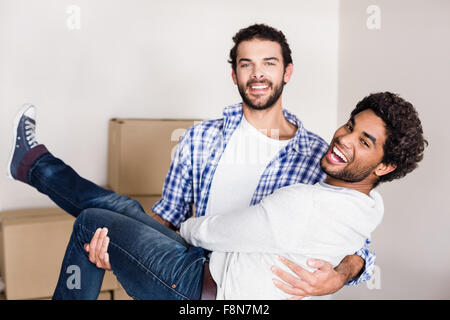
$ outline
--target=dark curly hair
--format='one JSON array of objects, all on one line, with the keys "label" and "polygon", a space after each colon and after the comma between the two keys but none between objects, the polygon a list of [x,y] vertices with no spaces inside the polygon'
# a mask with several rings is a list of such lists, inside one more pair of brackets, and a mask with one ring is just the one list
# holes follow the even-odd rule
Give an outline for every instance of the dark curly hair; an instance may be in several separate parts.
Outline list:
[{"label": "dark curly hair", "polygon": [[365,110],[370,109],[379,117],[384,121],[387,137],[383,147],[384,151],[383,163],[397,166],[395,170],[381,177],[374,187],[380,183],[390,181],[401,178],[415,169],[423,158],[423,152],[428,143],[424,138],[421,122],[417,112],[411,103],[404,100],[396,94],[389,92],[380,92],[369,95],[359,102],[351,113],[351,117]]},{"label": "dark curly hair", "polygon": [[264,24],[254,24],[238,31],[233,38],[234,46],[230,51],[228,62],[232,65],[232,69],[236,71],[237,62],[236,64],[237,52],[238,47],[241,42],[256,39],[273,41],[279,43],[281,47],[283,60],[285,69],[288,64],[292,63],[291,50],[284,35],[281,31],[277,30],[274,28]]}]

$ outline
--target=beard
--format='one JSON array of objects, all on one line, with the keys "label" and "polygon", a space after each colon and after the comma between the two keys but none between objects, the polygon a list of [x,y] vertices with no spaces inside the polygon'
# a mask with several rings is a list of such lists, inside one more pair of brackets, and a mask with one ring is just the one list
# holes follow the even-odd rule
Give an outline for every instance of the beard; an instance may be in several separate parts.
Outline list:
[{"label": "beard", "polygon": [[326,165],[324,165],[326,154],[321,159],[320,165],[323,171],[329,176],[336,179],[351,183],[354,183],[362,181],[368,177],[378,165],[367,166],[363,167],[359,165],[354,165],[353,168],[347,166],[340,170],[336,171],[332,171],[327,169]]},{"label": "beard", "polygon": [[244,103],[251,109],[256,110],[264,110],[269,108],[273,106],[280,97],[283,91],[285,83],[283,82],[273,88],[273,83],[268,81],[264,81],[265,84],[274,89],[273,92],[265,102],[257,103],[253,103],[248,95],[246,94],[245,89],[250,86],[254,83],[260,83],[262,82],[249,81],[245,86],[238,84],[238,90]]}]

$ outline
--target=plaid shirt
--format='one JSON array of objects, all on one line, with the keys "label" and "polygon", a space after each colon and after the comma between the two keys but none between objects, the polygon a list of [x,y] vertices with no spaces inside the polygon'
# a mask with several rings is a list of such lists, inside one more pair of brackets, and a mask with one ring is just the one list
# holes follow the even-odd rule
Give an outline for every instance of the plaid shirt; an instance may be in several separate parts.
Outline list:
[{"label": "plaid shirt", "polygon": [[[239,124],[243,116],[242,103],[224,108],[223,119],[204,121],[189,128],[181,139],[178,145],[163,187],[162,198],[153,206],[153,212],[157,214],[177,227],[185,220],[193,215],[193,204],[195,208],[195,216],[201,216],[205,214],[212,180],[219,161],[233,133]],[[326,175],[321,169],[320,164],[321,159],[328,149],[328,144],[320,137],[306,130],[296,116],[283,109],[284,117],[298,128],[294,137],[277,155],[268,165],[262,175],[252,198],[250,205],[256,204],[279,188],[297,183],[314,184],[325,179]],[[365,260],[365,269],[359,278],[350,281],[347,285],[352,285],[369,280],[373,272],[376,255],[369,250],[370,239],[366,239],[365,246],[356,253]]]}]

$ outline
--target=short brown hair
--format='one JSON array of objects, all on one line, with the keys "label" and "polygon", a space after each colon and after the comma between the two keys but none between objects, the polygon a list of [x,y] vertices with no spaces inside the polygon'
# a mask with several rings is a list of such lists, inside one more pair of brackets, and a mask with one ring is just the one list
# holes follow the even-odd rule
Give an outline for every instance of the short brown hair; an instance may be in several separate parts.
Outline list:
[{"label": "short brown hair", "polygon": [[292,63],[291,50],[283,33],[280,31],[274,28],[264,24],[255,24],[240,30],[233,38],[234,46],[230,51],[229,58],[228,62],[232,65],[232,69],[236,71],[237,48],[241,42],[250,40],[255,39],[267,40],[272,41],[279,43],[281,47],[283,60],[285,69],[288,64]]}]

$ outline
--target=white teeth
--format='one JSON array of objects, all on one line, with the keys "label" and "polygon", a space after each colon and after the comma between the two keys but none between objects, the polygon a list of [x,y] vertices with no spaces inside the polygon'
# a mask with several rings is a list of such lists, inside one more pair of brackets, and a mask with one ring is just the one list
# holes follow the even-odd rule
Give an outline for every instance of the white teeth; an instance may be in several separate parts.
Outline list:
[{"label": "white teeth", "polygon": [[269,86],[252,86],[252,89],[264,89],[268,87]]},{"label": "white teeth", "polygon": [[346,163],[348,162],[348,161],[344,155],[335,147],[333,147],[333,152],[339,157]]}]

